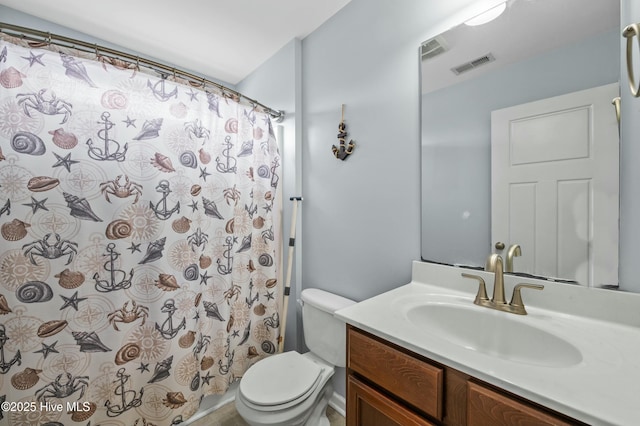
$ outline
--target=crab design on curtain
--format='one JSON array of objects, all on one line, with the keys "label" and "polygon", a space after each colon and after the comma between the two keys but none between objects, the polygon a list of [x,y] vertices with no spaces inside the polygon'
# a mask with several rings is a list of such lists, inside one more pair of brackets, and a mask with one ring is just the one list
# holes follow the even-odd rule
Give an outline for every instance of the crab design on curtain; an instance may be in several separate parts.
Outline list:
[{"label": "crab design on curtain", "polygon": [[78,422],[128,426],[138,424],[171,425],[187,420],[197,409],[203,395],[224,392],[254,362],[275,352],[279,336],[281,229],[280,159],[269,115],[222,93],[199,91],[183,82],[147,70],[116,67],[91,55],[60,48],[30,46],[28,42],[0,35],[0,290],[0,399],[11,402],[61,403],[65,409],[0,412],[0,419],[10,425],[66,425]]}]

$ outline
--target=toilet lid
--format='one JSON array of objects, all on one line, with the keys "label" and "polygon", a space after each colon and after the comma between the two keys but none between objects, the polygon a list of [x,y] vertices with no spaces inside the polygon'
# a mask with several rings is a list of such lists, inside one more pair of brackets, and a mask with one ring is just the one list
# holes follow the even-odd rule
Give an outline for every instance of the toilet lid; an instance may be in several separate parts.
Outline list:
[{"label": "toilet lid", "polygon": [[290,351],[267,358],[260,361],[247,370],[240,382],[240,391],[246,400],[254,404],[266,406],[280,405],[297,399],[313,390],[317,385],[322,369],[319,365],[309,359],[294,351]]}]

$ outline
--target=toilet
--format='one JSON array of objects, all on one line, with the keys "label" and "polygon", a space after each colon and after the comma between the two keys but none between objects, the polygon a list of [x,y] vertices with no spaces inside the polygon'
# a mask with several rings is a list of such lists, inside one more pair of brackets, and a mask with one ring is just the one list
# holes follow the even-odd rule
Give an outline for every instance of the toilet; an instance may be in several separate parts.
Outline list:
[{"label": "toilet", "polygon": [[346,362],[345,345],[345,323],[333,316],[334,311],[356,303],[352,300],[318,289],[306,289],[301,292],[303,330],[306,345],[310,351],[303,354],[293,351],[281,353],[261,360],[249,368],[241,379],[236,392],[235,405],[240,416],[251,426],[283,425],[330,426],[326,415],[326,408],[334,389],[330,380],[334,373],[334,367],[344,367]]}]

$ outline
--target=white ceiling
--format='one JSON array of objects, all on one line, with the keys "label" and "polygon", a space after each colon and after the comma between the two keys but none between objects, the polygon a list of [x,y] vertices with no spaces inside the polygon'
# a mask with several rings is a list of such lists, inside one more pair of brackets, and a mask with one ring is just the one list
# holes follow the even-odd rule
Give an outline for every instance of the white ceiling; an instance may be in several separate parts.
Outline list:
[{"label": "white ceiling", "polygon": [[39,0],[0,0],[0,4],[55,23],[140,53],[144,56],[156,58],[175,66],[235,85],[253,71],[294,38],[305,38],[351,0],[185,0],[178,1],[158,0],[110,0],[106,1],[64,0],[45,1]]},{"label": "white ceiling", "polygon": [[[432,91],[473,78],[511,63],[580,41],[600,33],[620,27],[620,0],[508,0],[507,9],[501,16],[487,24],[473,27],[462,24],[442,34],[450,50],[422,62],[423,94]],[[456,76],[450,69],[492,52],[496,61]]]}]

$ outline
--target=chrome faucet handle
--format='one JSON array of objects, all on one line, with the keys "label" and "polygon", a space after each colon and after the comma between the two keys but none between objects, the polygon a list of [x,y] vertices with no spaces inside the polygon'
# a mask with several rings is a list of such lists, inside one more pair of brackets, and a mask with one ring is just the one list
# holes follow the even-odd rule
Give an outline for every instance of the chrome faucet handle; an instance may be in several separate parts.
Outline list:
[{"label": "chrome faucet handle", "polygon": [[527,314],[521,295],[521,288],[527,288],[537,290],[542,290],[544,287],[544,285],[536,284],[530,284],[520,283],[515,286],[513,290],[512,300],[509,305],[510,307],[509,311],[516,314],[525,315]]},{"label": "chrome faucet handle", "polygon": [[478,291],[475,298],[474,303],[478,305],[483,304],[481,303],[486,302],[489,300],[487,295],[486,286],[485,282],[483,278],[477,275],[462,273],[462,277],[467,278],[473,279],[477,280],[479,284]]}]

